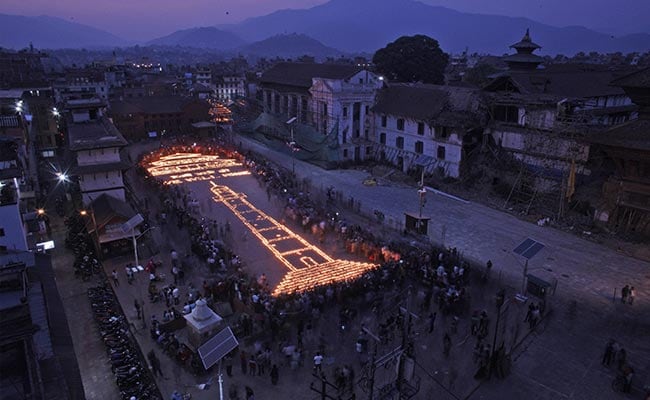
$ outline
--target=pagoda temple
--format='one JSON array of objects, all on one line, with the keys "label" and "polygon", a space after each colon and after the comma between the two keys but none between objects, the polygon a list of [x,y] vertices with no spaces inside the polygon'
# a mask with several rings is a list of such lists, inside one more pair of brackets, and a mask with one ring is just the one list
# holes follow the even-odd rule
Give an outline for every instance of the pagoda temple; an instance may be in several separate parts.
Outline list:
[{"label": "pagoda temple", "polygon": [[528,28],[523,38],[518,42],[510,46],[510,48],[514,48],[517,53],[506,56],[502,59],[507,63],[510,70],[534,70],[543,62],[543,58],[537,55],[533,54],[534,51],[542,47],[535,43],[531,39]]}]

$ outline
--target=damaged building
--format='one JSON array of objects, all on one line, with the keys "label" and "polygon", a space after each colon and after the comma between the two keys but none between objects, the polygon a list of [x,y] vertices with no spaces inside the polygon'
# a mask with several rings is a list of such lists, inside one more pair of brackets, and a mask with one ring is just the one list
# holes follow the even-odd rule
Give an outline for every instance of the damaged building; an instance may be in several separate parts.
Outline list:
[{"label": "damaged building", "polygon": [[638,119],[614,127],[592,138],[593,146],[600,148],[614,164],[615,170],[603,185],[602,203],[597,206],[596,219],[617,231],[650,236],[650,68],[617,79],[611,83],[622,88],[638,107]]},{"label": "damaged building", "polygon": [[427,174],[436,173],[441,176],[457,178],[461,175],[466,153],[480,142],[486,115],[479,90],[456,87],[422,84],[396,84],[387,85],[378,92],[377,103],[373,108],[375,132],[375,159],[387,162],[404,172],[424,169]]},{"label": "damaged building", "polygon": [[539,213],[554,217],[562,213],[560,195],[570,199],[577,183],[589,181],[591,175],[590,162],[590,139],[612,126],[624,123],[636,117],[636,106],[622,88],[610,85],[611,81],[625,73],[600,66],[572,65],[554,65],[538,68],[544,59],[532,53],[541,47],[533,42],[527,31],[521,41],[511,45],[518,53],[503,57],[510,69],[494,77],[483,89],[489,103],[490,121],[485,130],[485,145],[491,147],[501,158],[515,160],[519,168],[506,203],[523,203],[528,211],[535,202],[535,198],[547,194],[553,195],[542,201],[553,205]]}]

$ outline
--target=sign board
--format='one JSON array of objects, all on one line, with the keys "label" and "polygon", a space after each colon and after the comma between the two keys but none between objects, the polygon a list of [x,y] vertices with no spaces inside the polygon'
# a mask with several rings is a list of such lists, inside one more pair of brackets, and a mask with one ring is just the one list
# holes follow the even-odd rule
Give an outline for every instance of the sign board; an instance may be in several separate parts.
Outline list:
[{"label": "sign board", "polygon": [[48,241],[39,243],[36,244],[36,246],[37,250],[40,251],[50,250],[55,248],[55,244],[53,240]]},{"label": "sign board", "polygon": [[234,349],[238,346],[238,342],[229,326],[227,327],[210,339],[198,349],[198,353],[206,370],[213,366]]},{"label": "sign board", "polygon": [[126,234],[130,232],[136,227],[144,221],[144,219],[141,214],[138,213],[133,217],[123,224],[121,227],[122,232]]}]

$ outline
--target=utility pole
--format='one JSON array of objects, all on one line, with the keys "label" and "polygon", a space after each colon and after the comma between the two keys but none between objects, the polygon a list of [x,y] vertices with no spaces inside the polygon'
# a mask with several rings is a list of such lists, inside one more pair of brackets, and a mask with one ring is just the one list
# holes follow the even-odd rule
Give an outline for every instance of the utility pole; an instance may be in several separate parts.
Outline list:
[{"label": "utility pole", "polygon": [[382,339],[366,328],[365,327],[361,330],[374,340],[373,352],[371,357],[370,370],[369,387],[368,396],[368,400],[373,400],[374,390],[374,383],[376,364],[375,366],[376,361],[376,357],[378,346],[378,344]]},{"label": "utility pole", "polygon": [[[311,390],[319,394],[321,400],[342,400],[340,396],[336,394],[336,398],[326,393],[328,388],[329,387],[337,392],[339,391],[339,387],[329,382],[325,376],[325,375],[321,370],[320,376],[315,373],[312,373],[312,377],[313,376],[321,381],[321,385],[320,389],[316,388],[314,382],[311,382],[310,387]],[[350,400],[353,398],[352,396],[348,399]]]},{"label": "utility pole", "polygon": [[402,352],[399,358],[398,374],[396,383],[396,387],[400,396],[402,391],[403,386],[404,372],[404,368],[405,358],[407,357],[406,352],[407,347],[410,333],[410,328],[411,314],[410,310],[412,293],[412,288],[410,285],[407,292],[406,307],[404,311],[403,329],[402,336],[402,345],[401,343]]},{"label": "utility pole", "polygon": [[495,325],[495,329],[493,339],[492,350],[490,364],[489,374],[490,378],[497,365],[497,356],[496,347],[497,337],[500,319],[501,313],[501,307],[503,306],[505,299],[505,291],[506,290],[502,289],[497,292],[495,300],[497,308],[497,317]]}]

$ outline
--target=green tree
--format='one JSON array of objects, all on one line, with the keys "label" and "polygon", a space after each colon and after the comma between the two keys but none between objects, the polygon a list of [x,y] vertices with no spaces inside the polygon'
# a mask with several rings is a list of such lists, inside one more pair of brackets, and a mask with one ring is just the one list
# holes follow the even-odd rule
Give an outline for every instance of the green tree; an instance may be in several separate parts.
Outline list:
[{"label": "green tree", "polygon": [[382,74],[392,81],[409,82],[418,82],[438,84],[444,83],[444,72],[449,60],[449,56],[441,50],[438,41],[425,35],[417,35],[413,36],[403,36],[379,50],[375,53],[372,60],[378,73]]}]

